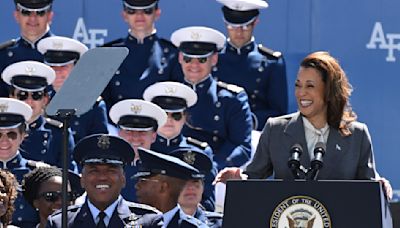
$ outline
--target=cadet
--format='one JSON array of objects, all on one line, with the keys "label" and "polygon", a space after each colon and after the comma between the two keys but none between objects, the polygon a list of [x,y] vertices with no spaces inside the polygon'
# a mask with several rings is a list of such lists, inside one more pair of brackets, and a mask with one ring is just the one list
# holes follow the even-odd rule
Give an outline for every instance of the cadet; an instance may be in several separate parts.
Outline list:
[{"label": "cadet", "polygon": [[[0,98],[0,152],[0,168],[3,169],[8,170],[14,174],[20,184],[23,178],[23,175],[27,173],[38,166],[38,163],[25,159],[21,154],[21,149],[20,147],[26,135],[26,127],[27,121],[32,117],[32,110],[28,105],[21,101],[11,98]],[[20,191],[14,204],[15,206],[15,210],[13,214],[12,224],[21,227],[35,227],[39,220],[38,214],[27,202]]]},{"label": "cadet", "polygon": [[200,178],[205,177],[198,170],[177,158],[175,157],[145,149],[139,147],[138,151],[142,161],[139,172],[134,176],[139,179],[135,187],[138,201],[155,207],[163,213],[162,220],[158,225],[165,227],[183,228],[184,227],[209,227],[199,220],[191,216],[184,213],[178,205],[178,198],[187,180],[191,179],[195,177]]},{"label": "cadet", "polygon": [[119,102],[112,106],[109,114],[111,119],[119,128],[119,136],[129,142],[133,148],[135,157],[132,163],[128,164],[125,168],[125,173],[127,177],[127,183],[125,188],[123,188],[121,193],[124,198],[130,201],[136,201],[136,196],[134,187],[137,179],[132,179],[131,177],[136,174],[137,170],[140,165],[140,158],[138,152],[139,147],[150,149],[151,145],[156,140],[156,133],[159,126],[163,126],[165,124],[167,117],[166,112],[156,105],[150,102],[136,99],[128,99]]},{"label": "cadet", "polygon": [[240,87],[222,82],[218,82],[212,77],[211,72],[212,67],[217,64],[218,58],[217,51],[224,46],[225,36],[221,33],[213,29],[205,27],[187,27],[177,30],[172,34],[171,39],[174,44],[180,48],[179,61],[183,70],[185,83],[193,89],[197,93],[198,99],[197,103],[188,109],[190,119],[182,131],[185,136],[192,137],[208,143],[211,147],[214,153],[214,160],[218,165],[218,170],[228,166],[241,166],[249,160],[251,148],[250,143],[252,126],[251,113],[246,92]]},{"label": "cadet", "polygon": [[[62,122],[49,118],[44,117],[44,110],[49,100],[48,89],[49,85],[54,81],[55,73],[53,69],[43,63],[32,61],[24,61],[12,64],[5,69],[2,74],[2,78],[6,83],[10,85],[10,96],[26,103],[32,108],[33,112],[31,119],[28,122],[29,131],[27,136],[21,146],[22,150],[22,154],[25,158],[37,161],[43,161],[51,165],[62,166],[62,156],[63,152],[62,147],[63,143]],[[75,144],[74,143],[72,135],[69,135],[68,142],[68,151],[70,155]],[[74,162],[71,162],[70,169],[75,171],[76,167]]]},{"label": "cadet", "polygon": [[[123,166],[133,161],[134,156],[134,152],[129,143],[119,137],[103,134],[96,134],[83,138],[77,145],[74,150],[74,160],[82,166],[81,186],[86,190],[87,196],[86,201],[81,205],[68,207],[68,227],[77,227],[75,228],[89,227],[149,227],[153,220],[159,217],[156,210],[149,206],[126,201],[120,194],[121,189],[125,186],[126,181],[123,169]],[[58,212],[49,217],[47,227],[61,227],[62,219],[62,213]]]},{"label": "cadet", "polygon": [[106,46],[121,46],[129,48],[129,53],[120,67],[102,94],[108,108],[120,100],[133,98],[137,99],[141,99],[144,90],[150,85],[159,81],[176,81],[175,77],[182,76],[177,59],[177,51],[173,44],[166,40],[158,37],[155,27],[155,22],[160,17],[161,11],[158,6],[158,0],[123,0],[123,11],[122,13],[124,20],[129,26],[128,36],[126,38],[117,40],[105,45]]},{"label": "cadet", "polygon": [[[175,82],[159,82],[148,87],[145,91],[143,96],[145,100],[153,102],[165,110],[168,116],[166,124],[160,127],[157,132],[157,140],[151,145],[151,149],[155,151],[168,154],[173,151],[180,148],[188,148],[199,149],[212,158],[213,154],[212,150],[206,142],[202,142],[196,139],[184,136],[181,131],[188,117],[187,109],[195,104],[197,100],[197,94],[189,87],[181,83]],[[205,178],[205,190],[202,199],[202,204],[208,211],[215,211],[215,188],[212,184],[217,172],[216,164]]]},{"label": "cadet", "polygon": [[[14,0],[16,7],[14,14],[15,19],[19,26],[21,35],[18,39],[7,41],[7,44],[3,50],[0,50],[0,72],[2,72],[8,65],[25,60],[33,60],[43,62],[43,57],[37,50],[37,44],[40,39],[53,35],[50,31],[50,25],[53,17],[52,4],[53,0]],[[7,97],[8,95],[7,91],[8,85],[1,80],[0,81],[0,97]]]},{"label": "cadet", "polygon": [[225,82],[235,84],[244,88],[249,96],[249,102],[253,113],[254,126],[255,129],[262,130],[268,117],[286,114],[288,109],[288,97],[286,71],[286,67],[284,59],[280,52],[271,50],[256,42],[253,33],[254,30],[259,21],[259,9],[267,8],[268,4],[262,0],[216,0],[224,5],[222,9],[225,23],[229,37],[226,42],[224,49],[220,52],[218,64],[213,69],[213,76]]},{"label": "cadet", "polygon": [[[55,91],[58,92],[71,72],[76,63],[80,58],[88,49],[85,45],[78,41],[70,38],[57,36],[52,36],[41,40],[38,44],[38,51],[44,55],[44,63],[51,67],[56,72],[56,77],[52,85]],[[107,126],[108,121],[106,107],[104,102],[100,96],[99,98],[88,112],[80,116],[74,116],[71,120],[71,127],[75,142],[77,142],[84,137],[92,134],[101,133],[108,133]]]},{"label": "cadet", "polygon": [[[214,228],[218,228],[222,227],[222,214],[211,211],[206,211],[201,203],[202,195],[204,191],[205,184],[204,179],[194,178],[189,180],[188,180],[180,195],[178,202],[181,208],[185,213],[194,217],[200,220],[204,223],[210,227]],[[200,150],[195,148],[181,148],[173,151],[170,155],[177,157],[197,169],[198,169],[201,174],[205,175],[205,177],[209,176],[212,170],[213,164],[211,157],[207,154]]]}]

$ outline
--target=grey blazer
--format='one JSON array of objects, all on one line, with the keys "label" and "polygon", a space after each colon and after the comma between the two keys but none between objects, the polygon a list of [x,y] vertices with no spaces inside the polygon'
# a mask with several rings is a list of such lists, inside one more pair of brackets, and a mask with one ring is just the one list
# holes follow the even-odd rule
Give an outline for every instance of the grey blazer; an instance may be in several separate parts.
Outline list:
[{"label": "grey blazer", "polygon": [[[310,168],[310,158],[307,147],[303,122],[300,113],[296,112],[288,115],[274,118],[269,118],[262,132],[258,146],[253,159],[250,164],[246,167],[245,172],[250,178],[257,179],[263,179],[273,175],[277,179],[289,179],[293,177],[287,163],[290,155],[290,149],[294,144],[299,143],[303,148],[303,153],[300,161],[302,166],[306,168]],[[323,158],[324,164],[317,179],[338,180],[367,179],[373,179],[378,176],[375,169],[371,139],[366,125],[359,122],[353,122],[350,127],[351,135],[345,137],[341,135],[337,129],[331,128],[329,134],[326,147],[326,152]]]}]

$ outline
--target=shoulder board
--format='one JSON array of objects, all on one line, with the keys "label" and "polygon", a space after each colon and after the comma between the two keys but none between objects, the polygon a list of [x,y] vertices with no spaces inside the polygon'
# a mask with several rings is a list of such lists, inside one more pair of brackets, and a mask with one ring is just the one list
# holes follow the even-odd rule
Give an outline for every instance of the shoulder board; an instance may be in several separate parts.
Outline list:
[{"label": "shoulder board", "polygon": [[221,81],[218,81],[217,84],[219,86],[230,91],[235,93],[239,93],[244,91],[244,88],[233,84],[229,84]]},{"label": "shoulder board", "polygon": [[16,44],[17,40],[16,39],[13,39],[6,41],[2,43],[0,43],[0,50],[6,49],[7,48]]},{"label": "shoulder board", "polygon": [[282,57],[282,53],[278,51],[275,51],[266,47],[265,47],[261,44],[259,44],[258,47],[258,51],[262,54],[267,57],[269,57],[273,59],[278,59]]},{"label": "shoulder board", "polygon": [[45,118],[46,123],[50,125],[58,128],[62,128],[63,127],[63,123],[60,121],[47,117],[48,118]]},{"label": "shoulder board", "polygon": [[116,45],[117,44],[122,44],[124,42],[124,38],[120,38],[115,40],[102,44],[104,45],[101,45],[101,47],[112,47]]},{"label": "shoulder board", "polygon": [[131,202],[130,201],[128,206],[131,212],[136,215],[153,214],[160,214],[161,212],[155,208],[151,206],[143,204]]},{"label": "shoulder board", "polygon": [[[70,205],[72,206],[68,206],[67,211],[72,212],[76,212],[80,207],[81,209],[82,205]],[[63,210],[59,209],[56,211],[52,214],[51,213],[51,217],[53,217],[57,215],[62,213],[62,211]]]},{"label": "shoulder board", "polygon": [[195,139],[191,137],[187,137],[187,141],[188,143],[198,147],[202,149],[206,149],[209,146],[207,142],[205,142]]},{"label": "shoulder board", "polygon": [[223,214],[221,213],[216,212],[204,211],[206,217],[209,218],[221,218],[221,219],[223,218]]},{"label": "shoulder board", "polygon": [[40,161],[28,160],[27,159],[27,163],[26,166],[31,169],[33,169],[41,167],[50,167],[50,165],[46,163]]}]

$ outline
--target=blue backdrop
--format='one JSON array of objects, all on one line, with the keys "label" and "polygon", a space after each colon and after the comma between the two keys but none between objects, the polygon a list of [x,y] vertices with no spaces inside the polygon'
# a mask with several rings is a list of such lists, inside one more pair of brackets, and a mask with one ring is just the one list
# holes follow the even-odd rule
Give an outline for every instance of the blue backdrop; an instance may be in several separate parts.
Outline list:
[{"label": "blue backdrop", "polygon": [[[287,59],[290,95],[290,111],[296,111],[293,89],[294,80],[300,60],[312,51],[326,50],[339,59],[354,88],[354,92],[351,101],[360,121],[367,123],[372,137],[378,170],[384,176],[390,179],[395,188],[400,188],[400,184],[398,163],[400,154],[396,146],[399,141],[400,122],[397,118],[400,114],[399,90],[400,80],[397,76],[400,71],[399,61],[400,39],[399,15],[400,1],[396,0],[291,0],[269,0],[270,7],[260,13],[260,21],[255,32],[256,40],[266,46],[283,52]],[[127,27],[121,16],[122,0],[55,0],[53,9],[55,14],[51,30],[56,34],[76,38],[92,48],[103,43],[127,35]],[[213,0],[160,0],[160,6],[163,12],[157,24],[157,28],[162,37],[169,38],[172,32],[181,27],[195,25],[209,26],[225,32],[220,9],[221,5]],[[14,5],[12,0],[2,0],[0,4],[0,42],[19,36],[19,29],[13,18]]]}]

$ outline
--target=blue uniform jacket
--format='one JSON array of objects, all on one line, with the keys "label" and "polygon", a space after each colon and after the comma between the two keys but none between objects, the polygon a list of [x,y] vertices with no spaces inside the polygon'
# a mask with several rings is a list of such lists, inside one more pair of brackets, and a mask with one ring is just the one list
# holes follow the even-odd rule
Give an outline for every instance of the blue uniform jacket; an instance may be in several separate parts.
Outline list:
[{"label": "blue uniform jacket", "polygon": [[73,136],[76,143],[86,136],[94,134],[102,133],[107,134],[108,132],[107,126],[108,122],[107,113],[105,102],[101,100],[101,101],[95,103],[95,105],[87,112],[82,115],[78,116],[74,116],[71,120],[70,126],[72,131]]},{"label": "blue uniform jacket", "polygon": [[125,189],[124,187],[121,191],[121,194],[123,197],[125,199],[132,202],[137,202],[135,185],[137,181],[137,179],[132,177],[137,173],[138,169],[137,165],[138,167],[140,164],[140,160],[138,160],[134,165],[132,161],[132,163],[125,166],[124,169],[125,174],[126,178],[126,182]]},{"label": "blue uniform jacket", "polygon": [[[22,37],[18,38],[15,44],[0,51],[0,73],[8,66],[13,63],[28,60],[43,62],[44,58],[42,54],[37,50],[37,46],[38,42],[42,39],[54,35],[49,31],[34,43],[26,40]],[[0,81],[0,97],[8,97],[8,89],[9,85],[5,83],[1,78]]]},{"label": "blue uniform jacket", "polygon": [[[172,139],[165,138],[158,134],[156,141],[151,145],[151,149],[155,151],[168,154],[173,151],[179,148],[187,148],[187,147],[191,148],[195,147],[202,150],[211,158],[213,158],[213,153],[212,149],[208,146],[204,148],[204,147],[188,142],[187,138],[181,134]],[[212,170],[205,176],[204,185],[204,190],[201,203],[203,207],[210,211],[215,211],[215,188],[212,184],[216,176],[217,172],[217,168],[215,162]]]},{"label": "blue uniform jacket", "polygon": [[257,119],[258,125],[257,130],[262,130],[268,117],[286,114],[288,109],[288,93],[287,88],[286,65],[283,57],[276,57],[269,53],[261,52],[257,44],[253,41],[239,49],[226,42],[225,48],[220,52],[217,66],[213,70],[213,76],[222,81],[243,87],[246,91],[249,97],[249,101],[251,108]]},{"label": "blue uniform jacket", "polygon": [[205,211],[199,207],[198,207],[194,216],[196,218],[206,224],[208,227],[213,228],[221,228],[222,226],[223,214],[215,212]]},{"label": "blue uniform jacket", "polygon": [[218,85],[216,80],[210,76],[196,85],[192,85],[185,81],[185,83],[194,89],[198,96],[198,100],[196,104],[188,109],[189,117],[188,123],[183,129],[183,134],[208,143],[214,152],[214,160],[217,164],[219,170],[227,166],[241,166],[249,160],[251,151],[251,137],[252,123],[250,107],[249,107],[247,95],[244,91],[232,91]]},{"label": "blue uniform jacket", "polygon": [[[16,200],[14,204],[15,209],[12,220],[12,224],[22,228],[31,228],[36,226],[40,222],[39,217],[37,212],[24,198],[20,188],[18,191],[18,195]],[[28,160],[22,157],[19,151],[16,156],[12,159],[7,162],[0,162],[0,168],[7,170],[14,174],[20,186],[24,175],[36,167],[28,165]]]},{"label": "blue uniform jacket", "polygon": [[[47,120],[41,115],[37,120],[29,125],[28,136],[24,140],[21,145],[21,153],[23,157],[36,161],[42,161],[51,165],[62,167],[63,143],[63,131],[62,127],[56,125],[62,123],[56,120]],[[75,144],[73,139],[72,134],[69,134],[68,147],[68,152],[70,156],[70,165],[69,169],[76,170],[76,164],[72,158],[72,151]]]},{"label": "blue uniform jacket", "polygon": [[103,92],[102,96],[106,103],[109,111],[111,106],[121,100],[128,99],[142,99],[143,92],[148,86],[160,81],[176,81],[176,77],[182,77],[181,69],[177,59],[177,50],[175,46],[167,40],[160,39],[155,33],[145,38],[142,43],[134,37],[129,35],[124,39],[121,42],[112,44],[111,46],[127,47],[130,50],[128,55]]},{"label": "blue uniform jacket", "polygon": [[[149,209],[148,210],[149,206],[126,201],[123,198],[118,204],[116,208],[113,213],[109,223],[107,227],[151,227],[150,224],[153,224],[155,219],[159,219],[160,215],[155,213],[155,211]],[[68,228],[87,228],[96,227],[96,225],[87,203],[87,200],[84,204],[80,205],[76,205],[68,207]],[[62,214],[60,210],[49,217],[48,222],[46,227],[51,228],[62,227]]]}]

